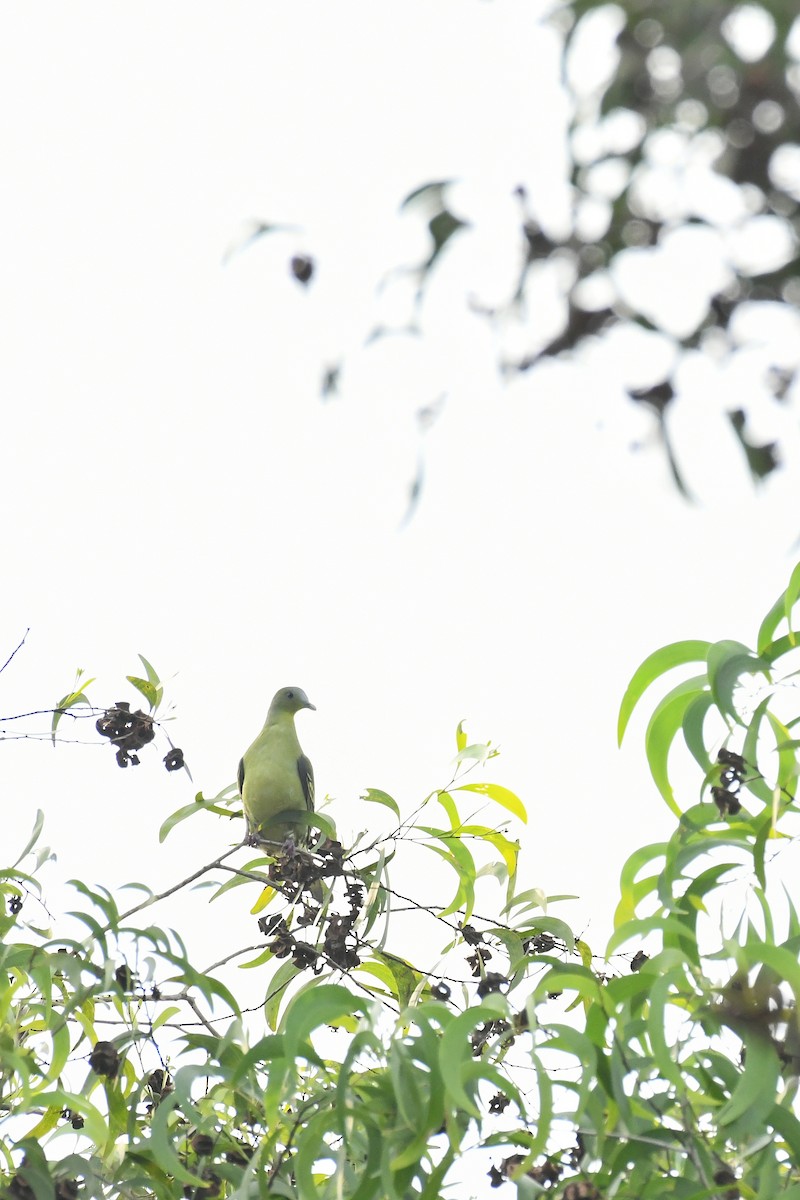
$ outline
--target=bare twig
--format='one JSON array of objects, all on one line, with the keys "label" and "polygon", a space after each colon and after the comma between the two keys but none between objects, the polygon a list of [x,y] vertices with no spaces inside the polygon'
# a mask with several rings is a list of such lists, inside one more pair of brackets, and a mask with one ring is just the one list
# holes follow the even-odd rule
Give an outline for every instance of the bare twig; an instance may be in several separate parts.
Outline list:
[{"label": "bare twig", "polygon": [[[119,922],[123,921],[138,912],[159,902],[187,886],[209,871],[222,866],[223,861],[238,851],[246,843],[240,842],[218,858],[200,868],[176,884],[160,893],[152,895],[143,901],[127,910],[119,916]],[[114,928],[114,924],[110,923],[101,930],[102,933],[109,932]]]},{"label": "bare twig", "polygon": [[7,668],[17,653],[22,647],[24,644],[28,634],[30,631],[30,627],[28,627],[18,644],[0,668],[0,675]]}]

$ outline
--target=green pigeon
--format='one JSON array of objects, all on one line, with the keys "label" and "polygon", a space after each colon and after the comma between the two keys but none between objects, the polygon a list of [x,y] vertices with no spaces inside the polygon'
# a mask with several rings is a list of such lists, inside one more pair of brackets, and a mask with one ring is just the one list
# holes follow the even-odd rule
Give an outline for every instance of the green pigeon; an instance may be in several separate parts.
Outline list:
[{"label": "green pigeon", "polygon": [[315,709],[304,691],[297,687],[283,687],[273,697],[263,728],[240,760],[237,777],[250,836],[259,840],[283,844],[288,841],[306,842],[308,826],[292,819],[292,813],[314,813],[314,778],[312,765],[301,749],[296,732],[294,718],[297,712],[304,708]]}]

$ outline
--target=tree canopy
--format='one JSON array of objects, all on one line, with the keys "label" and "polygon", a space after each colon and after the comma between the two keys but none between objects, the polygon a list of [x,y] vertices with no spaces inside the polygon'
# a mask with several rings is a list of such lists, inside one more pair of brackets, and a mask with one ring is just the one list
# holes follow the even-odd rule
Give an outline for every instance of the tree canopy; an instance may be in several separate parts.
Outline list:
[{"label": "tree canopy", "polygon": [[[557,914],[562,896],[546,896],[530,877],[513,830],[528,817],[523,799],[491,781],[492,744],[470,742],[461,723],[449,776],[407,813],[388,793],[369,788],[362,799],[377,815],[353,846],[341,845],[330,813],[317,817],[314,851],[253,847],[238,840],[242,805],[234,787],[177,809],[163,822],[159,837],[179,840],[189,821],[217,822],[221,852],[156,894],[143,882],[128,883],[139,897],[126,907],[119,881],[73,881],[74,910],[51,913],[42,883],[50,851],[40,844],[44,818],[2,871],[0,1057],[3,1187],[16,1200],[139,1195],[166,1198],[276,1194],[291,1197],[437,1197],[458,1180],[460,1195],[516,1185],[521,1195],[667,1197],[800,1196],[800,1130],[795,1101],[800,1070],[800,930],[789,863],[796,835],[798,755],[796,686],[800,564],[747,646],[735,640],[686,640],[658,649],[636,670],[619,708],[619,740],[648,689],[678,671],[682,677],[652,707],[644,742],[656,794],[675,816],[670,838],[635,850],[621,866],[619,896],[608,946],[591,946]],[[91,720],[115,748],[119,767],[149,769],[164,733],[159,717],[164,687],[145,659],[146,675],[127,677],[149,708],[131,711],[130,701],[95,709],[81,680],[52,710],[54,739],[63,720]],[[242,906],[225,960],[201,963],[173,924],[175,895],[191,888],[201,910],[232,894]],[[162,762],[171,771],[186,765],[171,742]]]}]

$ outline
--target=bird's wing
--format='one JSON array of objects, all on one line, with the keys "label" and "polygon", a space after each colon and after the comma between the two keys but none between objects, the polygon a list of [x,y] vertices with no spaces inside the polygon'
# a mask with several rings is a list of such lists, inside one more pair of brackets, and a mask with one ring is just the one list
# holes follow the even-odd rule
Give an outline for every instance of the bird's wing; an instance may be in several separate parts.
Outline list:
[{"label": "bird's wing", "polygon": [[313,769],[310,761],[303,753],[298,757],[297,764],[298,773],[306,803],[306,807],[309,812],[314,812],[314,778]]},{"label": "bird's wing", "polygon": [[237,780],[240,794],[242,794],[245,774],[244,758],[241,758],[239,762],[237,773]]}]

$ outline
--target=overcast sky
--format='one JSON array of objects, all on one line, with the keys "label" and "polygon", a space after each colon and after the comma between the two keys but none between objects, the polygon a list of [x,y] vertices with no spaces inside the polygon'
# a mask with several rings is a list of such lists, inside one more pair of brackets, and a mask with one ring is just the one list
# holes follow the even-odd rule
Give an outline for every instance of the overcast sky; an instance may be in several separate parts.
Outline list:
[{"label": "overcast sky", "polygon": [[[28,641],[0,680],[4,714],[51,706],[71,685],[76,666],[98,676],[96,703],[136,697],[122,682],[142,651],[159,670],[176,705],[172,739],[184,749],[195,779],[164,773],[155,754],[123,774],[108,747],[8,742],[4,748],[4,845],[19,845],[40,806],[63,873],[111,884],[133,878],[165,883],[196,867],[235,836],[211,818],[181,827],[160,850],[156,830],[170,810],[228,785],[278,686],[300,684],[318,707],[297,723],[345,842],[375,816],[357,804],[363,787],[383,787],[409,812],[429,790],[448,781],[457,721],[503,749],[485,775],[517,790],[529,809],[521,885],[581,896],[564,915],[589,937],[610,917],[623,858],[671,828],[667,812],[647,779],[640,718],[621,755],[614,744],[617,706],[630,674],[650,650],[681,637],[754,639],[759,619],[788,578],[798,526],[795,477],[779,472],[756,494],[722,419],[722,373],[700,376],[682,444],[699,505],[678,496],[646,419],[625,402],[620,361],[582,359],[503,383],[496,372],[497,336],[468,306],[468,293],[492,304],[507,294],[518,262],[518,213],[510,194],[521,182],[554,225],[563,217],[564,107],[557,91],[557,38],[530,1],[209,5],[172,4],[36,6],[7,6],[0,15],[3,188],[2,224],[3,648],[8,654],[28,626]],[[388,338],[363,348],[368,330],[407,311],[408,278],[377,288],[389,268],[419,262],[427,252],[423,222],[397,217],[401,198],[425,182],[453,178],[462,213],[478,224],[442,265],[423,312],[424,339]],[[236,251],[254,219],[296,226]],[[308,252],[318,267],[308,290],[289,276],[290,257]],[[320,399],[322,369],[344,357],[340,394]],[[411,520],[403,520],[421,455],[425,482]],[[439,418],[421,434],[416,412],[444,397]],[[533,306],[531,331],[553,318]],[[424,901],[437,900],[435,880],[426,877]]]}]

